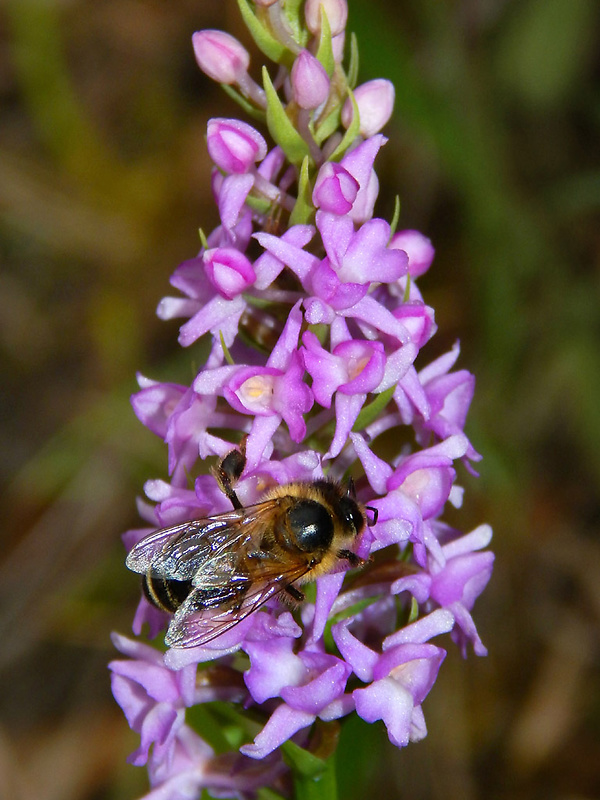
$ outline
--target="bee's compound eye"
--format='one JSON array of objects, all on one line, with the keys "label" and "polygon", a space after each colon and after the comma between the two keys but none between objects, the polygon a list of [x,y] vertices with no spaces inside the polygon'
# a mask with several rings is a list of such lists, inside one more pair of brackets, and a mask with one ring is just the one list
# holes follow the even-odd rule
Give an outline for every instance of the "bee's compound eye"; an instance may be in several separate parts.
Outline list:
[{"label": "bee's compound eye", "polygon": [[302,551],[309,552],[328,548],[333,540],[334,528],[330,514],[322,504],[312,500],[300,500],[288,511],[288,516],[290,528],[295,538],[295,543]]},{"label": "bee's compound eye", "polygon": [[352,527],[357,534],[362,530],[365,524],[365,519],[356,502],[350,497],[343,497],[340,502],[341,507],[344,518],[348,525]]}]

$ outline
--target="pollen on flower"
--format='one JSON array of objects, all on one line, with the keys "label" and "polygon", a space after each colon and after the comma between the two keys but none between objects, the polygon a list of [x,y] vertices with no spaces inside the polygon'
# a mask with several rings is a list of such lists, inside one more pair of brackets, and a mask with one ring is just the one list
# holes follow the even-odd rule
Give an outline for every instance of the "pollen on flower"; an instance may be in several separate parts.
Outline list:
[{"label": "pollen on flower", "polygon": [[403,682],[403,678],[405,679],[410,676],[410,672],[414,665],[410,663],[402,663],[392,668],[389,673],[389,677],[399,682]]},{"label": "pollen on flower", "polygon": [[255,412],[268,411],[272,405],[272,401],[274,388],[274,377],[270,375],[255,375],[243,382],[236,392],[239,399],[249,410]]},{"label": "pollen on flower", "polygon": [[353,362],[351,361],[348,365],[348,376],[350,380],[352,380],[359,376],[364,370],[369,363],[370,359],[370,355],[366,355]]}]

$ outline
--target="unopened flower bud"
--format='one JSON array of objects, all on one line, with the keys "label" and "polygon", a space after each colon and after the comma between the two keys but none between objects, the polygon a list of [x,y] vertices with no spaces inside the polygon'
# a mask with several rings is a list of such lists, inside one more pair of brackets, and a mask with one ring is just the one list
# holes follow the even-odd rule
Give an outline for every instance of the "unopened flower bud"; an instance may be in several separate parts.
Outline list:
[{"label": "unopened flower bud", "polygon": [[[360,114],[360,134],[367,138],[380,131],[390,118],[393,110],[395,93],[393,85],[390,81],[383,79],[376,79],[360,85],[355,91],[354,95]],[[353,108],[349,97],[343,107],[341,116],[343,125],[348,128],[353,120]]]},{"label": "unopened flower bud", "polygon": [[415,230],[405,230],[396,233],[392,238],[389,245],[390,248],[399,249],[405,251],[408,257],[408,272],[412,278],[416,278],[425,273],[429,268],[433,260],[435,251],[430,239],[419,232]]},{"label": "unopened flower bud", "polygon": [[235,248],[229,247],[223,247],[206,250],[203,256],[203,261],[205,272],[210,281],[221,295],[229,300],[240,294],[256,280],[256,275],[251,263],[245,255]]},{"label": "unopened flower bud", "polygon": [[423,347],[431,337],[435,329],[434,311],[431,307],[427,306],[421,301],[415,301],[413,302],[404,302],[392,312],[395,318],[402,322],[409,334],[412,342],[419,348]]},{"label": "unopened flower bud", "polygon": [[313,34],[317,34],[321,28],[321,6],[324,9],[331,31],[333,37],[345,30],[348,12],[348,8],[346,0],[306,0],[305,7],[305,17],[307,26]]},{"label": "unopened flower bud", "polygon": [[215,30],[204,30],[193,33],[192,42],[196,60],[201,70],[211,78],[219,83],[234,84],[240,75],[246,73],[250,60],[249,54],[237,39],[223,31]]},{"label": "unopened flower bud", "polygon": [[332,38],[332,47],[333,57],[336,64],[340,64],[343,62],[345,53],[345,30],[339,34],[333,37]]},{"label": "unopened flower bud", "polygon": [[326,162],[321,168],[316,180],[312,198],[315,207],[339,215],[348,214],[351,209],[360,188],[358,181],[340,164],[333,162]]},{"label": "unopened flower bud", "polygon": [[314,56],[306,50],[302,50],[294,62],[291,72],[291,81],[294,99],[301,108],[308,109],[315,109],[325,101],[328,95],[330,83],[326,70]]},{"label": "unopened flower bud", "polygon": [[209,154],[214,163],[225,172],[241,174],[246,173],[255,162],[263,159],[267,152],[267,146],[263,137],[251,125],[236,119],[212,118],[207,124],[207,145]]}]

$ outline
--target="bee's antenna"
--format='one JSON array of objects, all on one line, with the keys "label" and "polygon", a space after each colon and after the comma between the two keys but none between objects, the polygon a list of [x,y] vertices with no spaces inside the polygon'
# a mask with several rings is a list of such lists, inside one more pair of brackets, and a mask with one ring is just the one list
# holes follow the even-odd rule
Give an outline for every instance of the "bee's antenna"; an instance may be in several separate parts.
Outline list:
[{"label": "bee's antenna", "polygon": [[376,524],[377,524],[378,516],[378,509],[375,507],[369,506],[365,506],[366,509],[372,512],[373,516],[371,520],[367,519],[367,523],[370,527]]}]

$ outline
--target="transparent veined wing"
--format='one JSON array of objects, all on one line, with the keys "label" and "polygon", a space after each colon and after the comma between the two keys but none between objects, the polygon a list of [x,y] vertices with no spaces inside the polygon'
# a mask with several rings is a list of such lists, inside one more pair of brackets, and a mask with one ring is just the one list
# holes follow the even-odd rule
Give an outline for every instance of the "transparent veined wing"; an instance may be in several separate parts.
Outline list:
[{"label": "transparent veined wing", "polygon": [[183,581],[190,580],[211,561],[223,560],[223,553],[242,553],[255,546],[255,541],[270,515],[275,501],[271,501],[230,511],[221,514],[189,521],[155,531],[136,544],[127,556],[126,566],[133,571],[144,575],[148,570],[165,579]]},{"label": "transparent veined wing", "polygon": [[211,596],[202,589],[194,589],[177,611],[169,626],[165,641],[168,646],[184,648],[204,645],[232,628],[262,606],[270,599],[276,597],[290,585],[307,574],[311,567],[304,559],[291,562],[287,558],[285,563],[280,559],[269,554],[269,558],[261,559],[259,567],[253,566],[252,571],[234,576],[229,582]]}]

